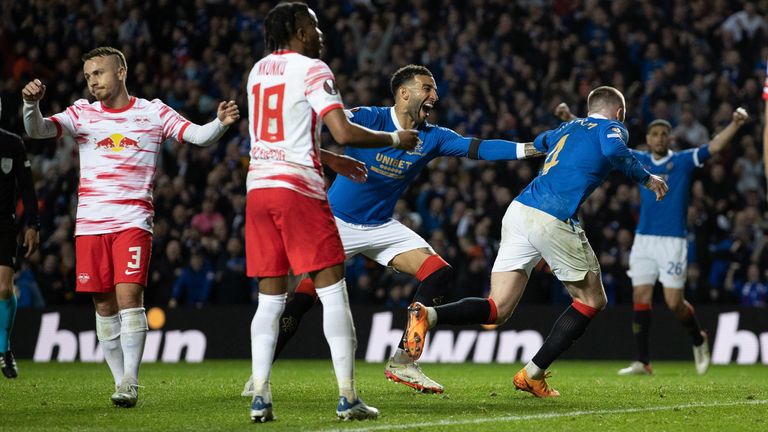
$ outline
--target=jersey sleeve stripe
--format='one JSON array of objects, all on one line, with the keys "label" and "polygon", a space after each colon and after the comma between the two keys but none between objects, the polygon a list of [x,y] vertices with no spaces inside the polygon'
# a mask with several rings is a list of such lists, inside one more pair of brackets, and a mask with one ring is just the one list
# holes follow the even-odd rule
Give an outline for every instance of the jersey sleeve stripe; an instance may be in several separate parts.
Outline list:
[{"label": "jersey sleeve stripe", "polygon": [[322,118],[329,112],[334,109],[340,108],[343,109],[343,105],[339,103],[335,103],[326,107],[319,113],[319,117]]},{"label": "jersey sleeve stripe", "polygon": [[697,148],[693,153],[693,160],[694,164],[696,167],[700,167],[704,165],[699,161],[699,154],[700,148]]},{"label": "jersey sleeve stripe", "polygon": [[305,84],[305,96],[313,92],[318,89],[323,82],[327,80],[334,80],[334,75],[324,63],[321,62],[316,64],[308,69],[307,74],[304,80]]},{"label": "jersey sleeve stripe", "polygon": [[56,128],[57,132],[56,133],[55,139],[59,139],[62,135],[62,127],[59,121],[56,117],[50,117],[50,119],[54,124]]},{"label": "jersey sleeve stripe", "polygon": [[192,122],[187,121],[180,129],[177,139],[179,143],[183,143],[183,137],[184,133],[187,128],[191,123]]}]

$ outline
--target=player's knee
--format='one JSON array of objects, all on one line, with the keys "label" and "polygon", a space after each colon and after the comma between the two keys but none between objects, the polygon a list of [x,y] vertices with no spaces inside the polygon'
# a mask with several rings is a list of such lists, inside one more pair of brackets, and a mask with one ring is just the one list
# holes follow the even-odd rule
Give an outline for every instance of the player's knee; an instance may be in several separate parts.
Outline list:
[{"label": "player's knee", "polygon": [[505,315],[499,314],[497,318],[493,324],[497,325],[501,325],[505,323],[511,316],[513,311],[508,311],[510,312],[503,314]]},{"label": "player's knee", "polygon": [[595,293],[583,299],[577,299],[582,303],[594,309],[601,311],[605,309],[608,302],[607,297],[604,291],[599,292],[601,293]]},{"label": "player's knee", "polygon": [[596,303],[594,307],[594,308],[602,311],[603,310],[607,307],[608,302],[607,298],[605,294],[603,294]]},{"label": "player's knee", "polygon": [[640,304],[649,304],[652,300],[652,290],[647,290],[643,288],[633,288],[633,303]]},{"label": "player's knee", "polygon": [[667,306],[671,311],[676,312],[684,310],[684,300],[681,295],[680,297],[676,296],[670,297],[665,297],[665,301]]},{"label": "player's knee", "polygon": [[0,282],[0,300],[4,300],[10,298],[13,293],[13,285],[7,281],[4,281]]},{"label": "player's knee", "polygon": [[496,307],[497,315],[496,319],[494,324],[501,325],[505,323],[509,319],[513,313],[515,309],[515,302],[505,299],[499,299],[493,298]]}]

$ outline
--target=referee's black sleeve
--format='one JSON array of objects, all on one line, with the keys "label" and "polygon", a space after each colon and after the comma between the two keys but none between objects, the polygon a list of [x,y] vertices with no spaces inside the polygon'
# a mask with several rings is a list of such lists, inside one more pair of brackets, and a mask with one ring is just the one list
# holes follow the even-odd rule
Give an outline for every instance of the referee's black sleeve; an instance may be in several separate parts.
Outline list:
[{"label": "referee's black sleeve", "polygon": [[[3,174],[11,174],[0,176],[4,179],[0,183],[0,207],[3,213],[14,214],[16,207],[16,200],[20,194],[24,205],[24,218],[28,227],[39,229],[38,203],[31,171],[31,165],[26,156],[26,152],[23,140],[19,136],[0,129],[0,155]],[[11,173],[5,173],[10,168]]]},{"label": "referee's black sleeve", "polygon": [[24,206],[24,216],[27,226],[39,230],[40,225],[38,211],[38,204],[31,168],[31,164],[26,155],[26,151],[23,140],[19,139],[18,163],[17,178],[17,186],[21,196]]}]

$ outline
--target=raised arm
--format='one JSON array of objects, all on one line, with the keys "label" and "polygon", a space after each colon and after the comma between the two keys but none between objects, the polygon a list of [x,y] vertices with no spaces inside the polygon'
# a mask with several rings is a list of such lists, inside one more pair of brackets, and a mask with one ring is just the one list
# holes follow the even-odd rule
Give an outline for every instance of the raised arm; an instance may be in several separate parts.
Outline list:
[{"label": "raised arm", "polygon": [[38,78],[30,82],[22,89],[23,105],[23,121],[26,133],[32,138],[38,139],[43,138],[52,138],[57,136],[58,132],[56,125],[52,120],[43,118],[39,106],[39,102],[45,94],[46,87]]},{"label": "raised arm", "polygon": [[573,120],[577,118],[570,110],[569,106],[564,102],[560,102],[555,109],[554,114],[556,116],[563,121],[569,121]]},{"label": "raised arm", "polygon": [[190,123],[183,133],[183,140],[197,146],[206,147],[218,141],[228,128],[232,124],[240,119],[239,109],[234,101],[220,102],[218,109],[216,118],[210,122],[202,126]]},{"label": "raised arm", "polygon": [[525,159],[546,155],[546,145],[538,139],[533,142],[525,142],[521,143],[502,139],[484,139],[462,136],[450,129],[442,127],[436,127],[433,133],[437,136],[438,150],[438,156],[444,156],[465,157],[475,160],[500,161]]},{"label": "raised arm", "polygon": [[733,112],[731,122],[720,132],[712,138],[709,144],[709,151],[713,154],[720,152],[732,139],[741,126],[748,120],[748,114],[746,110],[740,107]]},{"label": "raised arm", "polygon": [[[533,142],[520,143],[501,139],[490,139],[488,140],[477,140],[471,144],[469,155],[470,158],[490,161],[509,160],[516,160],[539,157],[546,155],[546,149],[537,149]],[[476,149],[472,149],[472,145],[476,145]]]}]

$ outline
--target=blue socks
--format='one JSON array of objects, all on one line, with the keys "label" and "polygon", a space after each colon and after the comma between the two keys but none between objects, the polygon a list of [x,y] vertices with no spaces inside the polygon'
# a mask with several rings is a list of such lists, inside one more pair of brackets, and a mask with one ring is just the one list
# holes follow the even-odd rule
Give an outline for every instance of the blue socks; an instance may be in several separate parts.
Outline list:
[{"label": "blue socks", "polygon": [[13,326],[15,318],[17,306],[17,299],[13,293],[10,298],[4,300],[0,300],[0,353],[4,353],[10,349],[10,336]]}]

